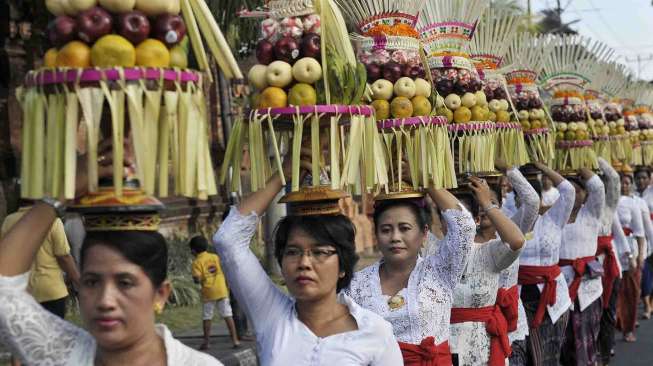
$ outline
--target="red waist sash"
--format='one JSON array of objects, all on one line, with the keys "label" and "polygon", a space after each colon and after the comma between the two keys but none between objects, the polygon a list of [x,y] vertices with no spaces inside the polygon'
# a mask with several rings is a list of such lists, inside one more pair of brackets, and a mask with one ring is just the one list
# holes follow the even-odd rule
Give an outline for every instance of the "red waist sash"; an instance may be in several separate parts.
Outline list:
[{"label": "red waist sash", "polygon": [[519,267],[519,272],[518,283],[521,285],[531,285],[544,284],[540,297],[539,304],[532,322],[531,327],[538,328],[543,321],[547,305],[552,306],[556,303],[556,279],[561,273],[560,269],[558,265],[544,266],[535,266],[523,265]]},{"label": "red waist sash", "polygon": [[602,254],[605,255],[603,265],[604,271],[604,275],[602,279],[603,291],[602,297],[603,303],[603,307],[606,308],[609,306],[609,301],[613,288],[614,280],[619,277],[620,273],[617,259],[612,248],[612,235],[608,236],[599,236],[598,239],[597,256]]},{"label": "red waist sash", "polygon": [[476,308],[452,308],[451,317],[451,324],[466,322],[484,322],[486,327],[487,332],[491,338],[490,349],[489,366],[505,366],[505,358],[509,357],[512,351],[508,335],[508,327],[507,322],[498,304],[491,306]]},{"label": "red waist sash", "polygon": [[628,236],[630,236],[632,234],[632,230],[630,228],[626,227],[622,227],[623,230],[625,235]]},{"label": "red waist sash", "polygon": [[403,357],[404,365],[407,366],[452,366],[452,361],[448,341],[443,342],[436,346],[434,342],[434,337],[427,337],[418,345],[402,342],[398,342]]},{"label": "red waist sash", "polygon": [[517,329],[518,319],[519,314],[518,311],[518,305],[519,297],[518,288],[516,285],[509,288],[499,288],[497,295],[496,303],[500,308],[507,322],[509,332],[513,332]]},{"label": "red waist sash", "polygon": [[561,266],[572,266],[575,273],[575,277],[569,286],[569,292],[572,303],[575,302],[578,295],[578,291],[582,278],[586,271],[588,263],[597,259],[593,256],[584,257],[578,258],[572,260],[568,259],[560,259],[559,264]]}]

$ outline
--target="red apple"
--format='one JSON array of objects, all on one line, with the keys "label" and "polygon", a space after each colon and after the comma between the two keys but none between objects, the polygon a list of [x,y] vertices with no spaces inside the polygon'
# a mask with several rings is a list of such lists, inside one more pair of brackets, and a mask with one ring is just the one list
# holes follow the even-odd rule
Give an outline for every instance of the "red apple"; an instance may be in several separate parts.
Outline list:
[{"label": "red apple", "polygon": [[367,65],[366,64],[367,75],[367,79],[369,83],[372,83],[382,77],[382,71],[381,66],[372,63]]},{"label": "red apple", "polygon": [[319,34],[313,33],[308,33],[303,36],[301,46],[301,51],[302,57],[311,57],[316,59],[321,60],[321,38]]},{"label": "red apple", "polygon": [[169,47],[176,45],[183,39],[186,34],[186,26],[181,15],[164,14],[157,17],[153,25],[153,36],[163,42]]},{"label": "red apple", "polygon": [[275,61],[274,50],[274,45],[270,41],[263,39],[258,42],[256,49],[256,56],[257,60],[260,64],[267,65],[274,61]]},{"label": "red apple", "polygon": [[425,75],[424,68],[420,65],[408,65],[408,64],[403,66],[403,75],[414,79],[417,78],[421,78],[425,77]]},{"label": "red apple", "polygon": [[50,22],[49,23],[47,28],[48,38],[52,45],[58,47],[75,39],[77,31],[76,27],[76,23],[74,19],[68,16],[64,15],[60,15]]},{"label": "red apple", "polygon": [[391,61],[383,65],[383,78],[393,83],[403,76],[403,70],[402,66],[398,63]]},{"label": "red apple", "polygon": [[150,32],[150,23],[146,15],[139,11],[132,11],[118,15],[117,23],[116,25],[118,35],[119,34],[131,42],[132,44],[137,45],[147,39]]},{"label": "red apple", "polygon": [[77,14],[77,21],[78,35],[81,40],[89,44],[94,43],[96,40],[105,35],[111,33],[112,29],[112,17],[107,11],[100,7],[94,7]]},{"label": "red apple", "polygon": [[284,61],[292,65],[296,59],[298,59],[300,54],[299,45],[296,39],[290,36],[281,38],[277,41],[274,47],[275,57],[279,60]]}]

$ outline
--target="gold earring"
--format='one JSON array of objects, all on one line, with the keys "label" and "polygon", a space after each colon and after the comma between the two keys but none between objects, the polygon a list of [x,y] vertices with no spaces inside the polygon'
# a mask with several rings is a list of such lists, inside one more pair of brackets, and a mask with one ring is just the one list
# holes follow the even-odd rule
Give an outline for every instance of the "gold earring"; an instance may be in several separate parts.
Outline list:
[{"label": "gold earring", "polygon": [[162,305],[159,303],[155,303],[153,307],[154,313],[157,315],[161,315],[163,311],[163,305]]}]

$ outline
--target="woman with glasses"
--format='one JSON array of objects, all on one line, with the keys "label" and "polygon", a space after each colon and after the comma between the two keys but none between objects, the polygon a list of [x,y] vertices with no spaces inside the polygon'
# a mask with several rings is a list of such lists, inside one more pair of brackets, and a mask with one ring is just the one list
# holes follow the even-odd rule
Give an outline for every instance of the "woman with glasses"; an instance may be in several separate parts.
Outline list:
[{"label": "woman with glasses", "polygon": [[379,316],[361,307],[340,291],[350,283],[358,257],[355,252],[353,223],[343,215],[287,216],[279,222],[274,236],[275,254],[288,290],[287,295],[274,285],[249,247],[251,239],[255,232],[259,218],[283,187],[280,177],[277,173],[267,183],[266,187],[245,198],[238,207],[234,207],[214,237],[215,246],[221,257],[225,273],[238,301],[254,324],[261,365],[358,365],[389,366],[402,365],[402,358],[390,325]]}]

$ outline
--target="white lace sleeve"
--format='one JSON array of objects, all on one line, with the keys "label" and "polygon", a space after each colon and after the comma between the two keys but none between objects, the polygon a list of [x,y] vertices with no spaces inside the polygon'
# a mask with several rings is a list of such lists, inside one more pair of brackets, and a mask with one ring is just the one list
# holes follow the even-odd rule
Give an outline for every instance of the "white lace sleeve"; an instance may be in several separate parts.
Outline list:
[{"label": "white lace sleeve", "polygon": [[598,159],[600,169],[603,173],[606,179],[605,184],[605,205],[611,212],[615,212],[620,196],[620,177],[618,173],[610,164],[602,158]]},{"label": "white lace sleeve", "polygon": [[434,254],[426,258],[428,265],[433,267],[434,271],[425,271],[425,273],[432,273],[438,276],[441,281],[453,290],[460,280],[470,251],[473,244],[476,229],[474,220],[471,214],[461,206],[460,209],[450,209],[441,213],[447,224],[447,233],[434,249]]},{"label": "white lace sleeve", "polygon": [[585,187],[587,191],[587,197],[586,201],[583,205],[582,209],[587,211],[591,216],[598,220],[600,220],[604,207],[605,203],[606,195],[603,182],[601,180],[598,175],[594,175],[585,183]]},{"label": "white lace sleeve", "polygon": [[632,204],[630,206],[631,213],[631,228],[632,232],[635,237],[645,238],[645,234],[641,210],[638,203],[635,199],[631,200]]},{"label": "white lace sleeve", "polygon": [[498,273],[509,267],[519,256],[521,252],[521,249],[515,251],[510,248],[510,246],[499,239],[495,239],[483,244],[474,244],[476,245],[480,245],[479,252],[480,257],[484,258],[484,262],[488,264],[488,269],[492,272]]},{"label": "white lace sleeve", "polygon": [[623,229],[617,213],[615,212],[613,215],[613,221],[611,226],[614,246],[618,255],[618,258],[628,253],[630,253],[631,249],[627,239],[623,231]]},{"label": "white lace sleeve", "polygon": [[0,344],[6,345],[11,352],[19,356],[26,364],[35,365],[64,365],[73,364],[77,358],[75,352],[83,348],[93,347],[94,343],[91,336],[83,330],[45,310],[26,290],[30,273],[26,273],[18,276],[10,277],[0,276]]},{"label": "white lace sleeve", "polygon": [[572,212],[575,199],[575,187],[568,181],[564,179],[556,188],[558,189],[560,196],[549,210],[544,214],[548,216],[561,228],[567,223]]},{"label": "white lace sleeve", "polygon": [[248,317],[252,322],[258,333],[265,333],[268,327],[274,324],[274,320],[282,318],[282,314],[287,310],[291,302],[290,298],[279,290],[271,281],[259,262],[258,258],[252,253],[249,246],[256,229],[258,217],[253,211],[250,215],[244,216],[240,213],[238,208],[234,206],[225,220],[213,238],[214,245],[220,257],[229,286],[233,291],[239,303],[245,310]]},{"label": "white lace sleeve", "polygon": [[540,202],[538,194],[528,181],[517,168],[512,168],[507,171],[507,176],[520,202],[520,206],[517,211],[512,217],[512,221],[519,226],[520,230],[524,233],[530,232],[538,216]]}]

